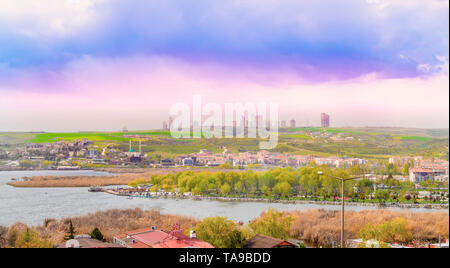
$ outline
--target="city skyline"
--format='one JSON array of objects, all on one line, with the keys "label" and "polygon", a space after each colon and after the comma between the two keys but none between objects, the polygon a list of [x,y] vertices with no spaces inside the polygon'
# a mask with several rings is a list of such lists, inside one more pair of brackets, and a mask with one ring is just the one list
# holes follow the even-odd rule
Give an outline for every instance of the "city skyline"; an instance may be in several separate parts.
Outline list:
[{"label": "city skyline", "polygon": [[152,1],[132,0],[128,2],[91,0],[67,1],[0,1],[0,118],[0,131],[116,131],[125,125],[130,129],[157,129],[168,118],[170,106],[180,101],[191,105],[193,95],[201,95],[206,102],[215,102],[221,105],[228,102],[279,102],[281,120],[296,120],[296,125],[320,125],[320,114],[324,111],[332,116],[332,126],[376,127],[449,128],[449,54],[449,1],[353,0],[341,2],[327,0],[319,4],[310,1],[270,0],[229,1],[225,3],[208,1]]}]

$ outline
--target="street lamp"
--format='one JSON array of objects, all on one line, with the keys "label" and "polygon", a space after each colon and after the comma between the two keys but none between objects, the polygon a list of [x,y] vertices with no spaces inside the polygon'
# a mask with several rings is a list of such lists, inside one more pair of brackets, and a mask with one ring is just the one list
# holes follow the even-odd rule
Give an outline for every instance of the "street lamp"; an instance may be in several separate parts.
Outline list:
[{"label": "street lamp", "polygon": [[319,176],[324,175],[331,178],[336,179],[341,181],[341,248],[343,248],[345,247],[344,240],[344,185],[345,181],[359,179],[363,177],[363,176],[348,178],[342,178],[331,175],[325,174],[321,171],[317,171]]}]

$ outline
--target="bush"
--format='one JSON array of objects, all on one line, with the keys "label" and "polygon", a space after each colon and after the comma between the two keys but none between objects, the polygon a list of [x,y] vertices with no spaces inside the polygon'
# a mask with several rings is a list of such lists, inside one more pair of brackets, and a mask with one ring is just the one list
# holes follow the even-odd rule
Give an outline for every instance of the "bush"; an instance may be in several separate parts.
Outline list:
[{"label": "bush", "polygon": [[245,238],[243,234],[237,228],[235,223],[225,217],[210,217],[204,219],[201,223],[197,224],[194,228],[198,238],[209,243],[217,248],[242,248],[245,244]]},{"label": "bush", "polygon": [[91,238],[101,241],[104,241],[104,239],[103,235],[97,227],[95,228],[94,228],[90,234]]},{"label": "bush", "polygon": [[249,224],[250,228],[257,234],[261,234],[281,239],[288,239],[291,226],[294,220],[294,217],[286,213],[278,211],[273,209],[269,209],[268,212],[262,214],[260,217]]},{"label": "bush", "polygon": [[359,234],[361,238],[365,241],[372,239],[385,242],[392,243],[396,242],[403,243],[409,243],[412,239],[412,234],[408,227],[407,221],[403,218],[396,218],[391,221],[387,221],[383,223],[375,225],[369,223],[360,230]]}]

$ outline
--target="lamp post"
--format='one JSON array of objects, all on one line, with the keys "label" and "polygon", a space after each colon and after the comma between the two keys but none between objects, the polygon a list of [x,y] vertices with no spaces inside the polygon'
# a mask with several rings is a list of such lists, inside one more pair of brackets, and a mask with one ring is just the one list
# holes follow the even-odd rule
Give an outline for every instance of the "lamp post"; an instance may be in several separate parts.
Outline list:
[{"label": "lamp post", "polygon": [[341,181],[341,248],[343,248],[345,247],[344,240],[344,207],[345,209],[344,200],[344,185],[345,181],[359,179],[363,177],[363,176],[348,178],[342,178],[331,175],[325,174],[321,171],[320,172],[319,170],[318,175],[323,175],[331,178],[336,179]]}]

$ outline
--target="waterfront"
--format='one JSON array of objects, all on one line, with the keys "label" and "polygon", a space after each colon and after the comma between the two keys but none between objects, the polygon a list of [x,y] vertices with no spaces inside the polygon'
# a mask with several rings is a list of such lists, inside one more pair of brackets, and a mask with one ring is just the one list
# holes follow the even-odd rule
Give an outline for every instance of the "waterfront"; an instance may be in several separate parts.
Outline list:
[{"label": "waterfront", "polygon": [[[302,204],[293,204],[250,202],[225,202],[209,200],[198,201],[187,199],[180,200],[170,199],[158,199],[138,198],[130,199],[105,193],[94,193],[88,192],[88,188],[82,187],[58,188],[17,188],[7,185],[11,178],[19,178],[27,176],[73,176],[77,175],[102,176],[109,174],[104,172],[86,171],[1,171],[0,176],[0,225],[11,225],[18,221],[32,225],[41,224],[45,218],[59,218],[84,215],[98,211],[116,208],[123,209],[130,208],[157,209],[166,214],[176,214],[198,218],[213,216],[225,216],[237,221],[246,222],[260,215],[262,211],[272,208],[283,210],[327,209],[334,210],[340,210],[340,205]],[[346,209],[356,211],[373,209],[377,207],[357,206],[350,206]],[[411,209],[407,211],[422,212],[443,211],[429,209]],[[402,210],[397,208],[390,208],[394,210]]]}]

